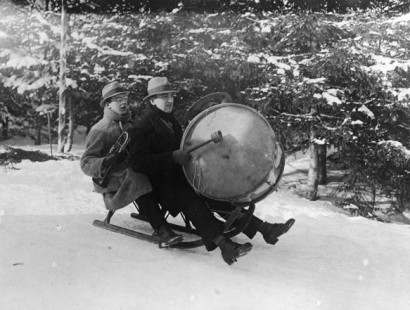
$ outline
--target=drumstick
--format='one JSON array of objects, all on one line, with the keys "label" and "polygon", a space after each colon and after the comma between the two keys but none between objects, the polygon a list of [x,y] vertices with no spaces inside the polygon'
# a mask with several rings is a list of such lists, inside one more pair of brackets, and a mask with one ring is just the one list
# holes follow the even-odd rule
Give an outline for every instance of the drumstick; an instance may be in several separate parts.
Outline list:
[{"label": "drumstick", "polygon": [[217,131],[211,134],[211,139],[205,141],[193,147],[187,151],[188,153],[192,152],[197,149],[202,147],[205,145],[210,143],[211,142],[218,143],[222,141],[223,139],[221,131]]}]

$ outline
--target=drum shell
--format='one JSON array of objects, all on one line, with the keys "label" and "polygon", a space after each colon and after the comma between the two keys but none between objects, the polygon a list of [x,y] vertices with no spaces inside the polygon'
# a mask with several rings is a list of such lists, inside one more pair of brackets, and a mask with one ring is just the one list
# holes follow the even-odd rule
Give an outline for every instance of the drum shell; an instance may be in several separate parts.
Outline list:
[{"label": "drum shell", "polygon": [[221,131],[224,139],[218,143],[210,143],[192,152],[192,160],[184,168],[184,174],[191,186],[201,195],[214,200],[227,201],[238,204],[246,204],[262,200],[275,189],[282,175],[285,161],[283,149],[279,141],[267,120],[257,111],[247,106],[233,103],[224,103],[210,107],[196,116],[186,128],[181,143],[181,148],[187,150],[210,139],[212,134],[217,131]]}]

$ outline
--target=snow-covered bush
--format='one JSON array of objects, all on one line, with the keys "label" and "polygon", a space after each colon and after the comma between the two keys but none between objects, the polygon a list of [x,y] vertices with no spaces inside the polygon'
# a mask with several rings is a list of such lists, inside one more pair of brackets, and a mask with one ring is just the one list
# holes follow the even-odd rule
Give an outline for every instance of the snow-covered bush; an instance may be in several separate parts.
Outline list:
[{"label": "snow-covered bush", "polygon": [[395,102],[395,98],[380,92],[364,104],[355,108],[352,114],[349,126],[345,126],[341,134],[339,154],[349,171],[344,180],[343,190],[354,193],[355,203],[362,215],[369,214],[374,217],[376,193],[395,198],[396,202],[389,211],[402,212],[410,205],[405,205],[402,201],[408,201],[410,197],[409,185],[410,181],[410,170],[409,149],[408,133],[410,129],[407,125],[410,121],[410,112],[409,107]]}]

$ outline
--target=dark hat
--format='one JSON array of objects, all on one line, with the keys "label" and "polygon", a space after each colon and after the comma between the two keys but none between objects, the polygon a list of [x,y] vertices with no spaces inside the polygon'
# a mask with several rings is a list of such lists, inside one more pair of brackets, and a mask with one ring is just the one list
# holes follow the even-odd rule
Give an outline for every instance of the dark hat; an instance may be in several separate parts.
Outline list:
[{"label": "dark hat", "polygon": [[144,101],[149,98],[155,95],[169,93],[175,93],[179,91],[173,89],[172,85],[171,85],[166,77],[153,77],[148,83],[147,92],[148,90],[148,96],[147,96],[143,99]]},{"label": "dark hat", "polygon": [[116,82],[112,82],[108,84],[104,86],[104,87],[102,90],[102,98],[100,104],[101,107],[104,107],[106,100],[116,95],[124,93],[129,93],[120,83]]}]

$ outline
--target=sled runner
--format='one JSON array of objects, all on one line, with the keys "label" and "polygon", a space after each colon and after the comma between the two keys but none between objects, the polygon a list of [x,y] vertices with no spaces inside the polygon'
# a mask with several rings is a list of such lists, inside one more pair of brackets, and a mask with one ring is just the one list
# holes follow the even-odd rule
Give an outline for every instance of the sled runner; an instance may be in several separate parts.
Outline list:
[{"label": "sled runner", "polygon": [[[216,214],[223,228],[224,235],[230,238],[242,232],[248,224],[252,215],[253,215],[256,205],[252,204],[247,208],[238,206],[232,211],[228,211],[215,206],[212,208],[210,202],[208,205],[213,213]],[[101,228],[129,236],[138,239],[142,240],[161,245],[159,244],[160,240],[156,235],[151,235],[112,224],[111,220],[115,212],[113,211],[109,211],[106,217],[103,221],[99,220],[94,220],[93,225]],[[201,238],[199,238],[197,231],[186,218],[181,215],[184,225],[179,225],[169,221],[170,226],[177,231],[190,234],[198,237],[194,240],[181,242],[169,247],[180,248],[192,248],[201,246],[204,244]],[[137,212],[131,213],[130,217],[147,222],[147,220],[143,214],[139,213],[138,205],[134,202]],[[169,219],[169,214],[165,213],[165,218]]]},{"label": "sled runner", "polygon": [[[218,220],[225,235],[230,238],[244,231],[248,224],[255,210],[255,205],[275,190],[283,172],[285,160],[282,146],[267,120],[257,111],[247,106],[233,103],[225,103],[226,96],[218,93],[218,96],[210,95],[203,98],[188,111],[187,119],[191,119],[183,135],[180,148],[192,154],[192,160],[183,167],[184,174],[191,187],[200,195]],[[140,239],[155,243],[159,242],[160,238],[111,224],[111,219],[114,214],[111,210],[103,221],[95,220],[93,225]],[[171,218],[168,221],[172,229],[199,237],[195,240],[182,242],[171,246],[177,248],[188,248],[202,246],[203,244],[196,231],[188,220],[182,216],[183,225],[174,224]],[[131,214],[131,218],[147,221],[136,205],[136,212]],[[216,97],[224,103],[214,103]]]}]

